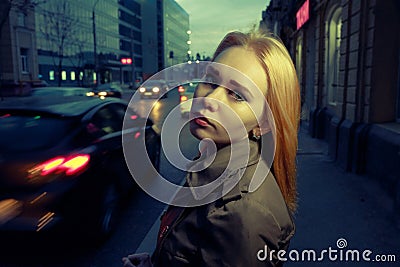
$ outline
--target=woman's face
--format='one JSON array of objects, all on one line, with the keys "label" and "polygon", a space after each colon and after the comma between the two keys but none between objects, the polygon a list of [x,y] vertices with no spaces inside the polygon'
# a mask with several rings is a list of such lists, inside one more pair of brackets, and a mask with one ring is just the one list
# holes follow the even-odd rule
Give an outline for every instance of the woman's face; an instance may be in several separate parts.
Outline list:
[{"label": "woman's face", "polygon": [[267,79],[266,74],[253,51],[237,46],[225,50],[213,61],[221,64],[212,64],[207,68],[205,76],[206,83],[199,83],[194,95],[191,112],[190,131],[197,139],[211,138],[217,145],[222,146],[248,138],[248,133],[258,128],[258,121],[262,118],[265,105],[265,98],[267,87]]}]

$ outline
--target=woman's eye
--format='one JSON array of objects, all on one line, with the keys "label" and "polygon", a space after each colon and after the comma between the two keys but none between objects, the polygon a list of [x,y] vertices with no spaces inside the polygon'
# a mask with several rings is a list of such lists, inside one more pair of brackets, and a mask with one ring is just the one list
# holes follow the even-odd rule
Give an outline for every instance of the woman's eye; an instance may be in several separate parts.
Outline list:
[{"label": "woman's eye", "polygon": [[246,100],[243,96],[236,92],[231,90],[228,91],[229,95],[233,97],[235,101],[244,101]]}]

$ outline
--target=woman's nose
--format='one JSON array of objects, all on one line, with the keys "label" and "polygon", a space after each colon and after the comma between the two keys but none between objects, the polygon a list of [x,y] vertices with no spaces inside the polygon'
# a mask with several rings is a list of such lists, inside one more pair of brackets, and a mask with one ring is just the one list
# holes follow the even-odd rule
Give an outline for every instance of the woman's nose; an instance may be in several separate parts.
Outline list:
[{"label": "woman's nose", "polygon": [[204,108],[205,108],[211,111],[211,112],[215,112],[218,111],[219,107],[219,101],[221,101],[217,99],[221,99],[221,96],[217,95],[219,94],[219,90],[215,89],[206,95],[203,99]]}]

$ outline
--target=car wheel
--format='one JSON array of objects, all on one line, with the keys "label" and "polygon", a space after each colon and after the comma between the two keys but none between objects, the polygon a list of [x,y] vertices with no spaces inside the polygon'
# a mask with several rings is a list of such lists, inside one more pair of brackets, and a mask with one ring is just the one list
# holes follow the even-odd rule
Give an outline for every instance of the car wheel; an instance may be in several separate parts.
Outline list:
[{"label": "car wheel", "polygon": [[119,203],[120,195],[115,184],[109,183],[111,184],[106,185],[102,194],[99,204],[98,213],[95,217],[95,222],[96,226],[95,231],[91,233],[93,237],[99,241],[106,239],[112,233],[115,228],[118,216],[119,208]]}]

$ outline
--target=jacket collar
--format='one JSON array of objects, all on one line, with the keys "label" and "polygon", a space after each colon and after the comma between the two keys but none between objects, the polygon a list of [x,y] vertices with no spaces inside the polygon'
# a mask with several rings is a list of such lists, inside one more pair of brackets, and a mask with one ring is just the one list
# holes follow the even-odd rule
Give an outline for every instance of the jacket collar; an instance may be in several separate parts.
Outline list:
[{"label": "jacket collar", "polygon": [[[227,146],[213,153],[209,153],[201,160],[197,161],[189,167],[189,171],[187,177],[187,183],[191,189],[195,188],[196,189],[191,191],[195,199],[202,199],[206,197],[211,193],[221,194],[221,198],[224,202],[235,199],[240,198],[242,192],[247,192],[249,184],[250,177],[244,176],[243,175],[249,165],[253,165],[258,162],[260,157],[259,144],[252,140],[247,139],[243,141]],[[210,183],[214,184],[211,191],[210,187],[202,188],[206,185],[210,185]],[[234,155],[232,159],[230,155]]]}]

